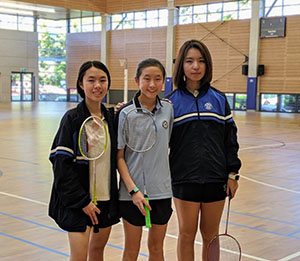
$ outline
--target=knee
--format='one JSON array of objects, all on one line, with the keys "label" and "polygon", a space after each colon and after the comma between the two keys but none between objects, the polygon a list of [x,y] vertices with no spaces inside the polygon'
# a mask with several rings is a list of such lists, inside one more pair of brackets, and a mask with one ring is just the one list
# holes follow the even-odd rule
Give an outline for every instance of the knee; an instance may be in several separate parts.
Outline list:
[{"label": "knee", "polygon": [[208,243],[219,233],[216,231],[211,231],[201,230],[201,232],[202,238],[204,243]]},{"label": "knee", "polygon": [[181,231],[179,234],[179,240],[185,243],[189,243],[191,242],[193,243],[195,239],[196,233],[187,231]]},{"label": "knee", "polygon": [[163,253],[163,245],[161,244],[149,244],[148,247],[149,248],[149,252],[155,255],[159,255]]}]

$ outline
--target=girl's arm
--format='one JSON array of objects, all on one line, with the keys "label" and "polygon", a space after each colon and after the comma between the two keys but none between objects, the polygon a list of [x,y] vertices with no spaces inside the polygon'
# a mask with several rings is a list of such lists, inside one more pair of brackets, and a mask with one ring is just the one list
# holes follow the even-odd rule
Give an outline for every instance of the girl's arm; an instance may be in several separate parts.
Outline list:
[{"label": "girl's arm", "polygon": [[[125,185],[128,191],[129,192],[133,190],[136,186],[130,175],[127,165],[124,158],[124,149],[119,149],[117,153],[117,160],[118,170],[120,174],[121,178]],[[134,204],[138,207],[141,213],[145,216],[147,215],[143,205],[146,205],[151,211],[151,208],[147,201],[145,200],[144,196],[140,190],[132,195],[132,200]]]}]

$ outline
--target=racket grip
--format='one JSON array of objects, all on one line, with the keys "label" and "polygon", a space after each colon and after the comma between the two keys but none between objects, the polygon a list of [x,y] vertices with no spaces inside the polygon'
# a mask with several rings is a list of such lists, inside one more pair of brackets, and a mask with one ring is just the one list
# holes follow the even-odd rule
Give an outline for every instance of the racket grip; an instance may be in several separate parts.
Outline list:
[{"label": "racket grip", "polygon": [[[147,228],[151,228],[152,227],[151,223],[150,212],[149,208],[145,205],[144,207],[146,212],[147,216],[145,216],[145,224]],[[149,202],[149,200],[147,196],[145,196],[145,200],[146,200],[148,204]]]},{"label": "racket grip", "polygon": [[99,229],[98,224],[96,224],[92,227],[94,228],[93,231],[94,233],[98,233],[99,231]]}]

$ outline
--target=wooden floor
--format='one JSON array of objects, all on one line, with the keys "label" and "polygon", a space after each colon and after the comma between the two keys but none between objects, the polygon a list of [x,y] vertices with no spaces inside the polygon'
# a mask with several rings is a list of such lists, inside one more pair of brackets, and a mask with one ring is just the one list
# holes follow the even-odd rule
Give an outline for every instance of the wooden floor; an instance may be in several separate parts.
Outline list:
[{"label": "wooden floor", "polygon": [[[293,260],[300,260],[300,114],[267,113],[251,112],[235,112],[234,116],[239,130],[240,156],[242,163],[240,186],[237,196],[231,203],[229,232],[237,238],[241,243],[244,261],[257,260],[278,260],[282,261]],[[50,146],[60,119],[64,112],[75,104],[39,102],[41,103],[0,103],[0,261],[68,260],[69,251],[66,233],[58,228],[54,222],[47,216],[47,207],[52,179],[51,165],[48,159]],[[106,247],[105,260],[121,260],[123,248],[123,236],[122,223],[113,227],[108,247]],[[178,233],[176,216],[174,212],[170,221],[165,242],[165,256],[168,261],[176,260],[176,242]],[[147,253],[146,242],[147,233],[145,229],[139,260],[147,260]],[[196,246],[197,260],[201,260],[201,239],[198,232]],[[225,216],[223,214],[221,229],[223,232]]]}]

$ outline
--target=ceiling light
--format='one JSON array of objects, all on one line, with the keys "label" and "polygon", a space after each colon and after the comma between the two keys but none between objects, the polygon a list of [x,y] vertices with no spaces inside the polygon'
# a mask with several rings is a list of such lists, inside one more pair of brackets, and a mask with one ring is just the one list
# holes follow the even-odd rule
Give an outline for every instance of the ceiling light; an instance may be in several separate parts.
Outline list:
[{"label": "ceiling light", "polygon": [[51,13],[55,13],[55,9],[53,8],[49,8],[33,6],[28,5],[16,4],[12,3],[0,2],[0,7],[14,8],[19,9],[37,11]]},{"label": "ceiling light", "polygon": [[17,14],[29,16],[33,16],[33,12],[31,11],[16,10],[4,8],[0,8],[0,13],[13,14]]}]

